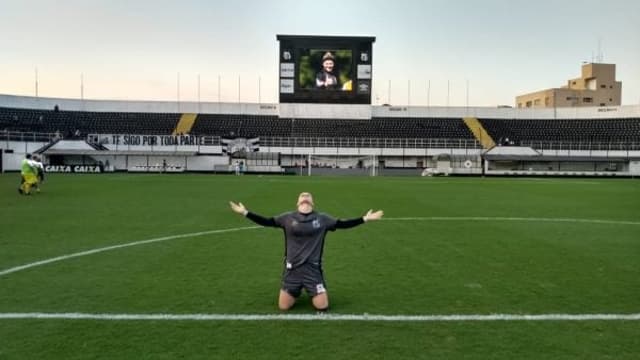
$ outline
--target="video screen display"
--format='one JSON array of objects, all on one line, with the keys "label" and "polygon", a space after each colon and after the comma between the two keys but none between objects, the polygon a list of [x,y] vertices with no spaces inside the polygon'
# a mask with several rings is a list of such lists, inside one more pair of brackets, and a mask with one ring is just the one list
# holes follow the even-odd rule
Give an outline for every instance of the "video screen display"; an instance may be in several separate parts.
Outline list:
[{"label": "video screen display", "polygon": [[371,104],[372,64],[372,44],[376,39],[372,37],[303,36],[292,35],[277,35],[280,45],[280,103],[318,103]]},{"label": "video screen display", "polygon": [[301,51],[299,63],[299,73],[298,77],[300,89],[328,91],[352,91],[352,50],[313,49]]}]

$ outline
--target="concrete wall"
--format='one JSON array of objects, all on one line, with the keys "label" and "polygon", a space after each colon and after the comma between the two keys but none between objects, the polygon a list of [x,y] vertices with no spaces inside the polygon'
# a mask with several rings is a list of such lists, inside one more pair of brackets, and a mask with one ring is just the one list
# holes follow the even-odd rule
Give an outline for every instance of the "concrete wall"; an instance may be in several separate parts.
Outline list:
[{"label": "concrete wall", "polygon": [[357,119],[370,119],[372,114],[372,107],[369,105],[355,105],[333,104],[279,104],[279,116],[283,118],[310,118]]},{"label": "concrete wall", "polygon": [[504,119],[574,119],[578,118],[591,119],[622,118],[640,118],[640,105],[627,105],[629,106],[565,108],[531,108],[527,109],[509,108],[475,107],[372,107],[372,116],[377,117],[446,117],[455,118],[470,117]]},{"label": "concrete wall", "polygon": [[598,107],[525,109],[486,107],[425,107],[391,106],[306,104],[266,104],[244,103],[185,103],[154,101],[129,101],[87,100],[52,98],[42,98],[8,95],[0,95],[0,107],[5,107],[52,110],[55,105],[59,105],[60,110],[126,112],[170,113],[244,114],[303,118],[308,117],[337,118],[354,118],[358,119],[373,117],[447,117],[456,118],[469,117],[519,119],[613,118],[640,118],[640,105]]},{"label": "concrete wall", "polygon": [[7,150],[11,150],[16,153],[21,153],[22,155],[33,152],[39,149],[48,144],[47,142],[30,142],[8,141],[0,141],[0,148]]},{"label": "concrete wall", "polygon": [[0,95],[0,107],[5,107],[52,110],[57,104],[60,110],[73,111],[118,112],[168,113],[198,113],[231,114],[274,115],[278,115],[278,106],[274,104],[236,103],[189,102],[155,101],[134,101],[112,100],[89,100],[53,98],[5,95]]},{"label": "concrete wall", "polygon": [[1,149],[13,151],[9,153],[2,152],[3,171],[13,171],[20,170],[22,160],[25,158],[25,154],[33,152],[48,144],[44,142],[27,142],[5,141],[0,141],[0,147]]},{"label": "concrete wall", "polygon": [[640,176],[640,170],[633,167],[629,161],[622,161],[612,162],[602,161],[598,162],[594,161],[564,161],[560,162],[556,161],[545,162],[513,161],[488,161],[488,171],[503,171],[528,172],[534,174],[548,173],[551,175],[570,172],[570,175],[576,175],[592,173],[617,174],[628,176],[629,175]]},{"label": "concrete wall", "polygon": [[116,171],[125,171],[134,167],[143,167],[150,166],[161,167],[165,160],[168,167],[179,167],[183,168],[187,171],[213,171],[215,166],[223,165],[227,165],[229,161],[228,156],[164,156],[142,155],[107,155],[105,156],[91,156],[97,161],[101,161],[105,164],[109,164]]}]

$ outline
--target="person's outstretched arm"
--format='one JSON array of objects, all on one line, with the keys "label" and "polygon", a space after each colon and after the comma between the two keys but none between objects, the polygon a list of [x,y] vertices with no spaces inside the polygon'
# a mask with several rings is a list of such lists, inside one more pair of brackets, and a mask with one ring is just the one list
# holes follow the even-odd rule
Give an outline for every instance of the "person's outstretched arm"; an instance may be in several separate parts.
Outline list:
[{"label": "person's outstretched arm", "polygon": [[383,210],[379,210],[373,213],[373,210],[369,210],[363,217],[346,220],[337,220],[334,229],[348,229],[362,224],[368,221],[377,220],[381,219],[384,214]]},{"label": "person's outstretched arm", "polygon": [[244,216],[256,223],[256,224],[267,227],[279,227],[274,218],[266,218],[257,214],[251,212],[247,210],[245,206],[241,203],[235,203],[230,200],[230,205],[232,210],[236,213]]}]

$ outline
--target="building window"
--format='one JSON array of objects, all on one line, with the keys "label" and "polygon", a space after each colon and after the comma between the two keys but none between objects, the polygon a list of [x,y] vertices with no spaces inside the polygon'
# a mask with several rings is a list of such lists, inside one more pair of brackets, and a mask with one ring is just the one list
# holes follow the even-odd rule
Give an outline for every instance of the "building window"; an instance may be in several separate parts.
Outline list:
[{"label": "building window", "polygon": [[604,89],[606,89],[606,85],[601,85],[600,87]]},{"label": "building window", "polygon": [[576,81],[574,81],[573,80],[572,85],[576,85]]},{"label": "building window", "polygon": [[606,104],[604,103],[600,103],[600,106],[606,106]]},{"label": "building window", "polygon": [[609,101],[612,102],[612,98],[609,98]]},{"label": "building window", "polygon": [[583,102],[586,103],[591,103],[593,102],[593,98],[589,97],[585,97],[584,99],[583,97]]},{"label": "building window", "polygon": [[549,106],[550,104],[550,99],[549,97],[545,97],[545,106]]},{"label": "building window", "polygon": [[614,88],[612,87],[614,86],[610,86],[610,89]]},{"label": "building window", "polygon": [[541,102],[541,100],[539,99],[535,99],[534,102],[534,106],[539,106]]},{"label": "building window", "polygon": [[567,102],[568,101],[570,101],[574,98],[570,97],[566,97]]},{"label": "building window", "polygon": [[525,105],[528,109],[530,107],[532,106],[532,102],[531,101],[527,101]]}]

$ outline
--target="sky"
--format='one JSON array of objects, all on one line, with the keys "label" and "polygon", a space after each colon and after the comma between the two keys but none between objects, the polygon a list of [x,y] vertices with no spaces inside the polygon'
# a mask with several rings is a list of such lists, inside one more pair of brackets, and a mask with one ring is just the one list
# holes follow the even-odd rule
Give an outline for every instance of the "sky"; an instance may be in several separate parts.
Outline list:
[{"label": "sky", "polygon": [[600,47],[604,62],[617,64],[617,80],[622,81],[622,104],[640,104],[640,0],[483,0],[397,0],[393,1],[367,0],[318,1],[296,0],[245,0],[225,1],[203,0],[0,0],[0,94],[34,95],[37,71],[38,96],[95,99],[191,101],[207,101],[276,103],[278,96],[278,34],[361,36],[374,36],[372,102],[399,105],[439,105],[478,106],[514,105],[515,95],[565,85],[568,79],[579,77],[581,63],[597,59]]}]

